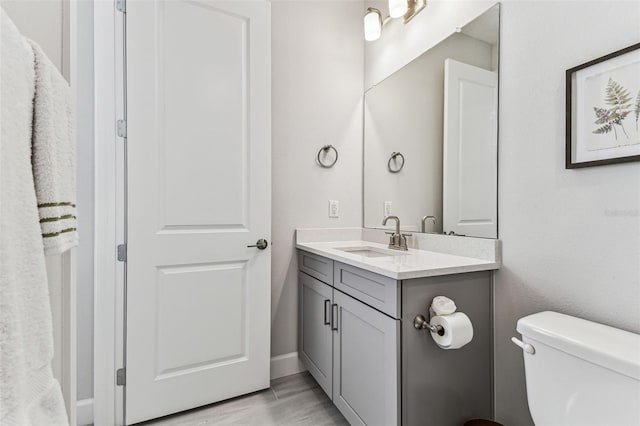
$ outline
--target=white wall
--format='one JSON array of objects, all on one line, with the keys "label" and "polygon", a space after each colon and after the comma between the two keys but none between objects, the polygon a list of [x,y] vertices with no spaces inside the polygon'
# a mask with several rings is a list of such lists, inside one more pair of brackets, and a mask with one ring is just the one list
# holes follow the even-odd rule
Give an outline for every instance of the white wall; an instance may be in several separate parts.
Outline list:
[{"label": "white wall", "polygon": [[[272,185],[273,189],[272,206],[272,355],[286,354],[297,350],[297,266],[294,244],[294,230],[298,227],[339,227],[362,226],[362,108],[363,44],[362,29],[363,3],[359,1],[276,1],[272,1]],[[315,164],[317,150],[325,144],[333,144],[339,152],[339,161],[332,169],[324,169]],[[330,199],[340,201],[340,219],[328,219],[328,203]]]},{"label": "white wall", "polygon": [[531,425],[527,407],[522,352],[508,340],[514,335],[517,318],[542,310],[554,310],[640,333],[640,162],[594,167],[578,170],[564,170],[565,70],[640,41],[640,2],[601,1],[597,2],[504,2],[502,9],[499,169],[499,231],[503,246],[503,267],[495,275],[495,364],[496,414],[499,421],[511,425]]},{"label": "white wall", "polygon": [[77,18],[78,22],[77,35],[77,84],[78,88],[77,111],[77,152],[78,226],[80,241],[77,251],[77,326],[78,400],[87,399],[93,397],[93,314],[94,234],[94,100],[93,31],[93,1],[83,0],[77,2]]},{"label": "white wall", "polygon": [[63,0],[2,0],[1,5],[14,22],[22,34],[38,43],[53,63],[68,80],[69,74],[69,63],[64,61],[63,32],[63,25],[68,24],[68,10],[64,7]]}]

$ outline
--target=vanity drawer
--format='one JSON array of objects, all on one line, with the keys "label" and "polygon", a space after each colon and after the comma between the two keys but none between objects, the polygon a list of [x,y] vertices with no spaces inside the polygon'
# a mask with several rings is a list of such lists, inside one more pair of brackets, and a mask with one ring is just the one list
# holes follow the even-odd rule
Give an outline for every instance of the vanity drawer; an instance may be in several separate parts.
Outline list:
[{"label": "vanity drawer", "polygon": [[333,285],[333,277],[334,261],[305,251],[299,250],[298,253],[298,262],[299,270],[321,281],[330,285]]},{"label": "vanity drawer", "polygon": [[396,280],[345,264],[335,262],[334,271],[334,287],[347,294],[387,314],[394,318],[399,318],[400,314],[400,287]]}]

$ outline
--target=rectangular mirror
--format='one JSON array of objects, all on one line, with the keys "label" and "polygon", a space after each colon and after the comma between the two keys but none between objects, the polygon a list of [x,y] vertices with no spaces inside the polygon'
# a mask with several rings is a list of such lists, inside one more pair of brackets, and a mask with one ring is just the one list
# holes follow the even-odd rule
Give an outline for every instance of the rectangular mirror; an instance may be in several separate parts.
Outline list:
[{"label": "rectangular mirror", "polygon": [[385,216],[394,215],[400,217],[402,230],[410,232],[427,232],[490,238],[497,238],[497,147],[499,28],[499,5],[495,5],[443,41],[365,92],[364,109],[364,226],[368,228],[387,228],[381,225]]}]

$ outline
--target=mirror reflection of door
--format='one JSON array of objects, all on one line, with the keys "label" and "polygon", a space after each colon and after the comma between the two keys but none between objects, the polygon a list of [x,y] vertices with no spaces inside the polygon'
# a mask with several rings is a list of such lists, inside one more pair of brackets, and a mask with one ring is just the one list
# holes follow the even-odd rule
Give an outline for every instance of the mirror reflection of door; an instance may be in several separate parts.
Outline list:
[{"label": "mirror reflection of door", "polygon": [[497,105],[498,77],[497,73],[449,59],[445,63],[444,133],[443,166],[443,230],[454,234],[493,238],[497,236]]}]

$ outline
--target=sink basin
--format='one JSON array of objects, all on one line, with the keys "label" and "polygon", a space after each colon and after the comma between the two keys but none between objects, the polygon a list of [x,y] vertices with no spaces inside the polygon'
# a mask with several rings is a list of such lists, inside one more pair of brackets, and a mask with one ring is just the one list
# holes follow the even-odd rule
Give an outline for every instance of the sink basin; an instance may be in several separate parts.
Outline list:
[{"label": "sink basin", "polygon": [[387,250],[373,247],[363,246],[357,247],[347,247],[335,248],[338,250],[357,255],[372,258],[383,257],[400,256],[409,254],[408,252],[404,251]]}]

